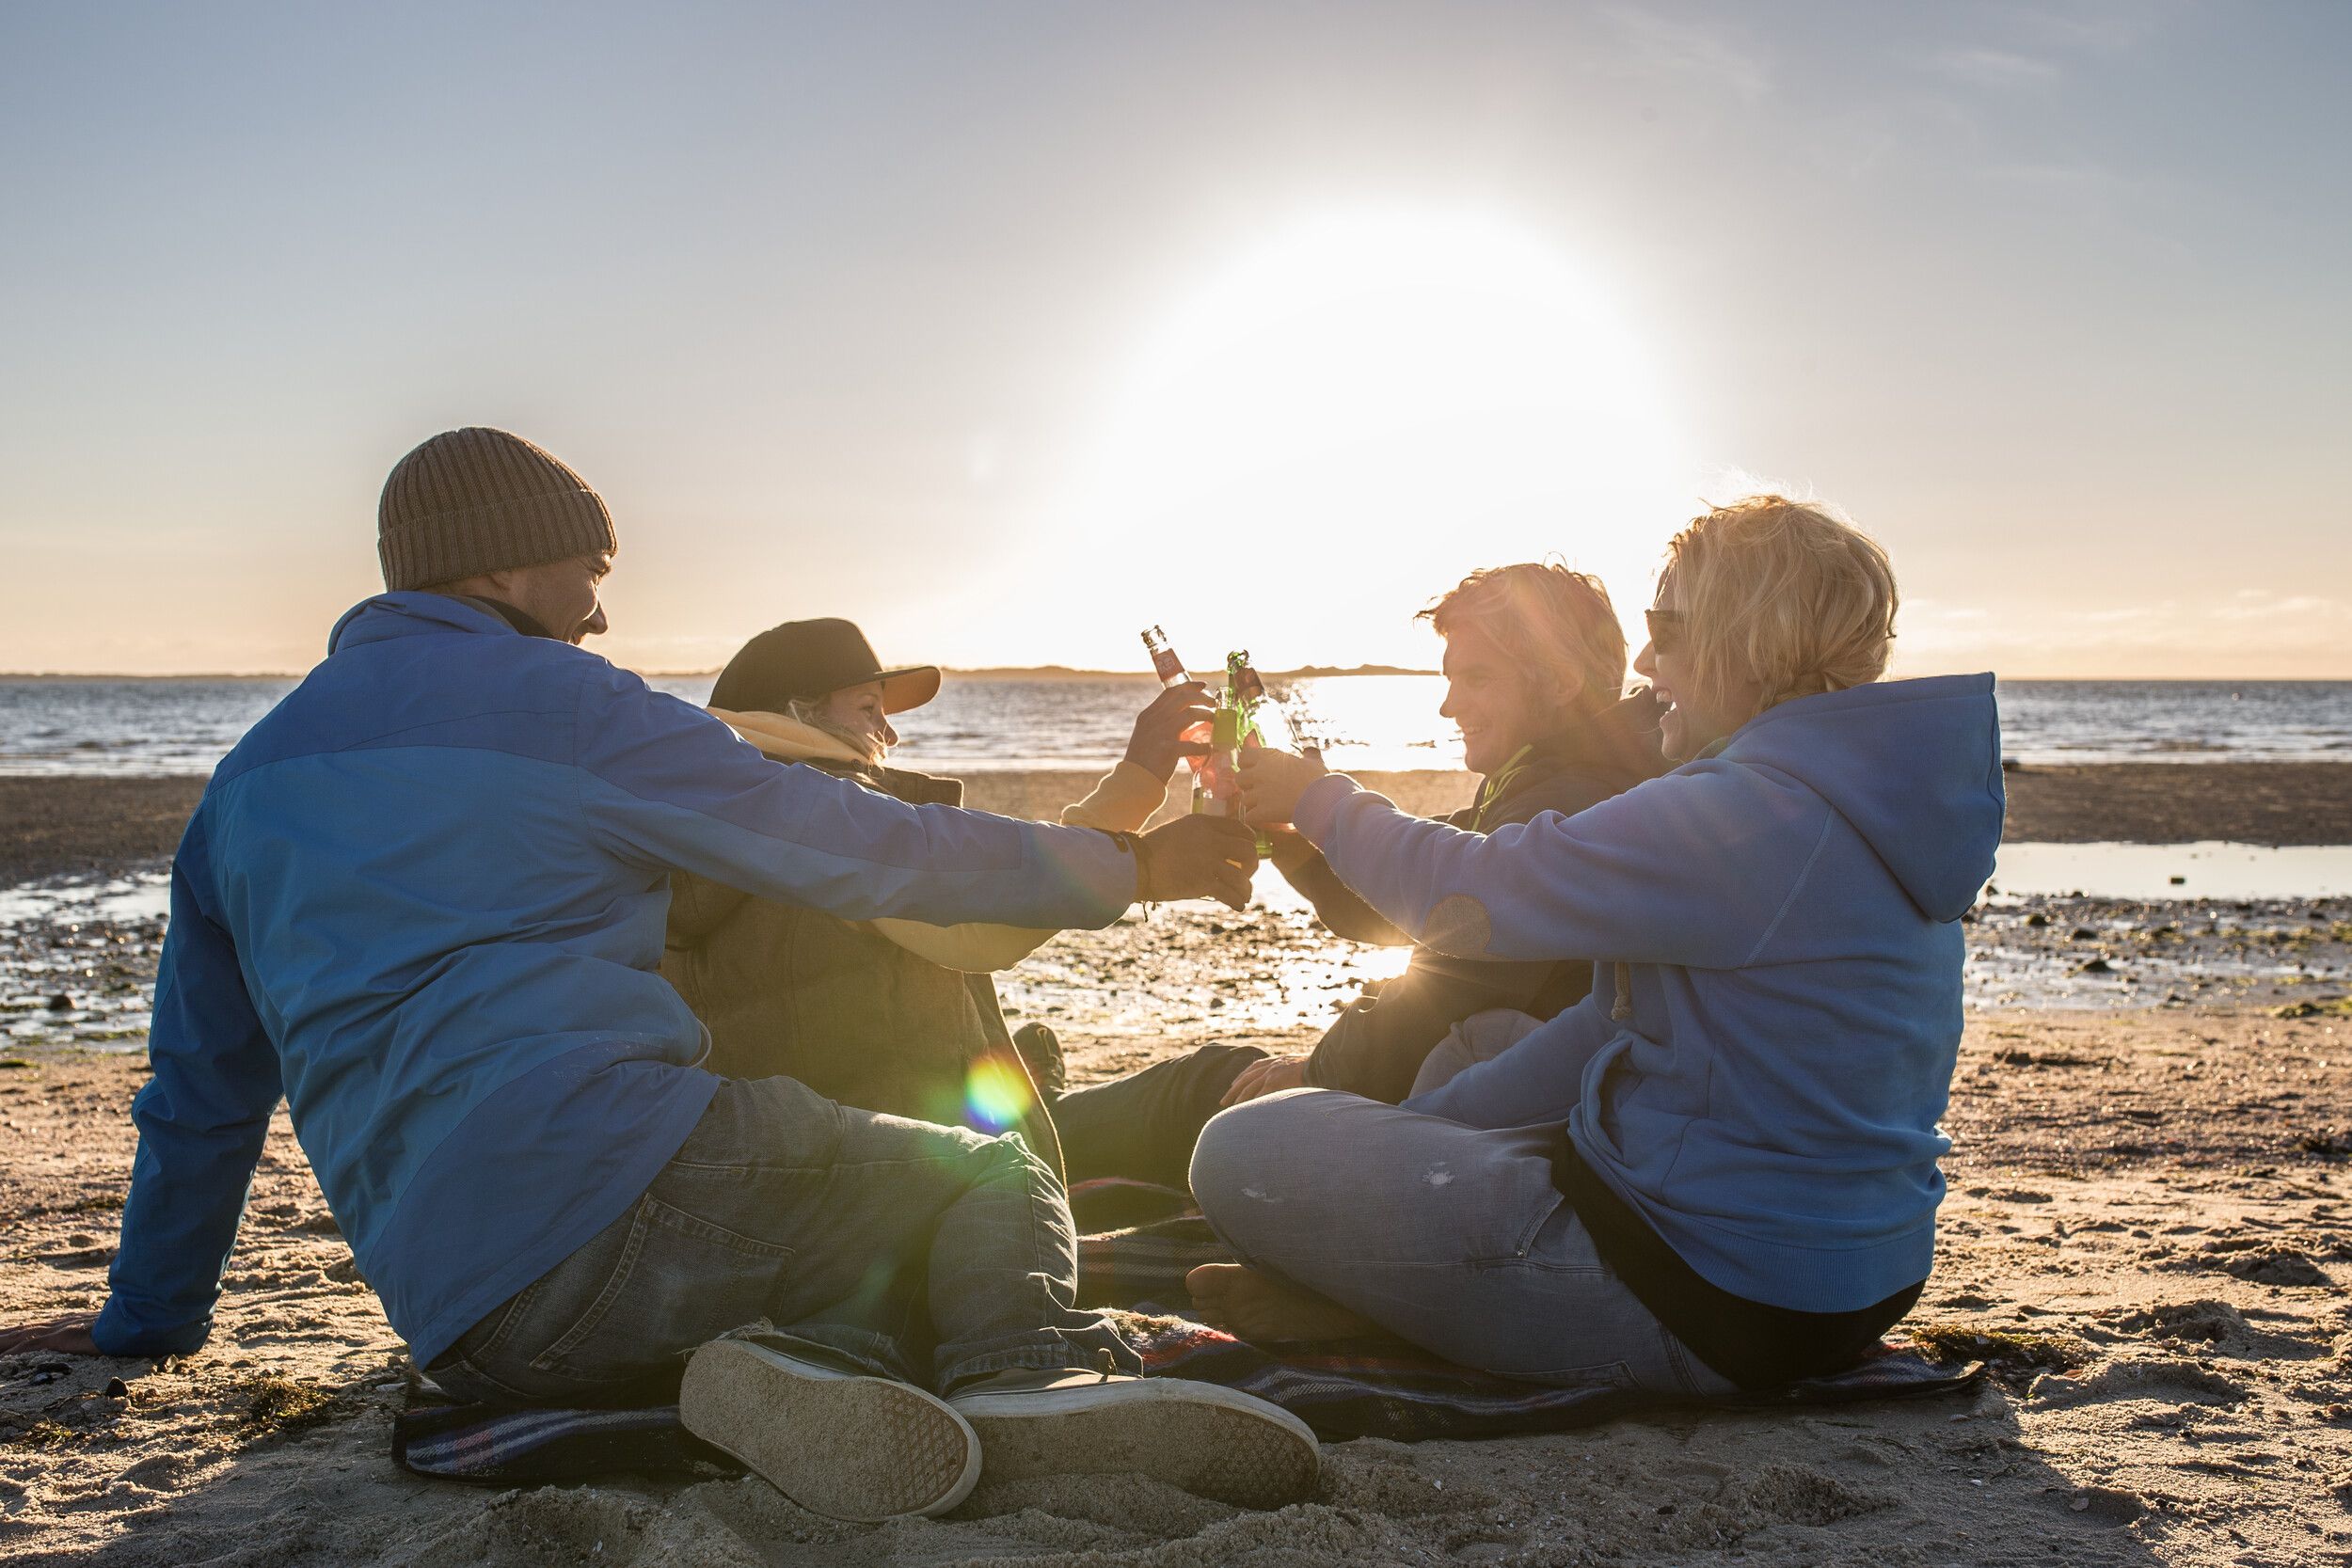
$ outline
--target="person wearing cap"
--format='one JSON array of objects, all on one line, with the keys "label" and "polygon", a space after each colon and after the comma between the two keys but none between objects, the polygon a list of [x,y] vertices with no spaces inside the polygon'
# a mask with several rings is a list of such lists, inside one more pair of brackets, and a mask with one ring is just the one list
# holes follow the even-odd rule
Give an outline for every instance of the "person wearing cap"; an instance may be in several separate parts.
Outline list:
[{"label": "person wearing cap", "polygon": [[991,1475],[1135,1468],[1235,1503],[1290,1501],[1312,1483],[1315,1442],[1295,1418],[1225,1388],[1141,1377],[1135,1351],[1099,1315],[1075,1308],[1072,1225],[1057,1180],[1020,1141],[845,1109],[789,1078],[727,1079],[702,1068],[707,1034],[659,970],[672,872],[686,871],[845,917],[1101,927],[1140,896],[1247,898],[1248,830],[1190,819],[1137,838],[907,803],[807,768],[776,766],[719,721],[578,645],[607,626],[598,591],[617,544],[607,506],[571,468],[519,436],[479,427],[435,436],[394,467],[378,510],[385,586],[336,624],[326,658],[217,767],[176,854],[149,1045],[153,1075],[133,1105],[140,1139],[103,1311],[0,1332],[0,1347],[159,1357],[202,1347],[272,1114],[280,1098],[356,1261],[417,1364],[460,1399],[568,1406],[678,1399],[686,1423],[811,1510],[850,1519],[943,1512]]},{"label": "person wearing cap", "polygon": [[[1048,1164],[1062,1168],[1065,1151],[1050,1108],[1062,1085],[1051,1078],[1040,1086],[1023,1057],[1036,1028],[1009,1034],[992,978],[1057,934],[1056,929],[978,923],[944,927],[908,919],[846,920],[809,905],[761,897],[705,876],[675,875],[663,970],[711,1033],[710,1069],[743,1078],[784,1073],[845,1104],[928,1120],[1017,1130]],[[883,667],[859,626],[840,618],[788,622],[753,637],[719,674],[709,710],[771,757],[826,770],[911,803],[961,803],[962,784],[886,764],[899,737],[891,719],[934,699],[942,680],[936,666]],[[1194,1137],[1237,1073],[1263,1054],[1253,1048],[1214,1045],[1129,1076],[1107,1102],[1114,1113],[1068,1153],[1070,1175],[1124,1174],[1138,1149],[1169,1148],[1160,1164],[1188,1161]],[[1181,736],[1210,715],[1207,689],[1190,682],[1158,693],[1137,715],[1126,753],[1083,800],[1060,810],[1062,824],[1132,833],[1157,812],[1183,756],[1201,750]]]}]

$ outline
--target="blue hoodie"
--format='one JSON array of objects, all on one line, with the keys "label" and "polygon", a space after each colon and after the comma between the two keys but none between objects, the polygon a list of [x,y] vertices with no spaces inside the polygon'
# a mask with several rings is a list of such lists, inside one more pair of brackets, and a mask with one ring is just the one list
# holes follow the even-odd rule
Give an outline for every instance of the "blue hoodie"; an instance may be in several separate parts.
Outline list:
[{"label": "blue hoodie", "polygon": [[719,721],[576,646],[521,634],[487,610],[437,594],[395,592],[363,602],[335,627],[328,657],[218,767],[178,849],[149,1047],[154,1074],[133,1106],[141,1139],[97,1343],[116,1355],[183,1353],[202,1344],[270,1116],[280,1097],[358,1267],[421,1365],[625,1211],[685,1139],[719,1082],[697,1068],[708,1037],[659,970],[673,867],[837,915],[1049,927],[1107,925],[1132,901],[1135,862],[1109,835],[900,802],[811,768],[772,764]]},{"label": "blue hoodie", "polygon": [[1804,1312],[1851,1312],[1928,1277],[1947,1141],[1939,1131],[1962,1029],[1963,915],[1991,874],[2005,809],[1992,676],[1971,675],[1878,684],[1786,702],[1741,727],[1720,752],[1585,811],[1475,835],[1406,815],[1343,776],[1317,782],[1300,800],[1295,823],[1348,884],[1421,942],[1453,954],[1517,959],[1598,956],[1594,994],[1517,1045],[1406,1107],[1481,1128],[1564,1124],[1581,1159],[1703,1278],[1741,1299]]}]

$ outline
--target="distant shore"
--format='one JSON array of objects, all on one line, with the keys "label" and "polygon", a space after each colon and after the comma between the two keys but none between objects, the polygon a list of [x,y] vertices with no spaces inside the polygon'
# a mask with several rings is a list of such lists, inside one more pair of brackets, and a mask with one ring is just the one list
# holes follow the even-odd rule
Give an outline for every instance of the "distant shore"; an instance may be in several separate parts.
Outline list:
[{"label": "distant shore", "polygon": [[[2216,840],[2268,845],[2352,845],[2352,763],[2249,762],[2202,764],[2110,764],[2026,768],[2008,772],[2008,839],[2016,842],[2184,842]],[[198,778],[0,777],[0,887],[58,875],[108,873],[169,856],[203,786]],[[976,808],[1045,819],[1086,793],[1095,776],[1087,770],[1037,770],[970,775],[966,801]],[[1456,809],[1470,800],[1470,781],[1458,772],[1367,772],[1359,777],[1408,810],[1432,814]]]}]

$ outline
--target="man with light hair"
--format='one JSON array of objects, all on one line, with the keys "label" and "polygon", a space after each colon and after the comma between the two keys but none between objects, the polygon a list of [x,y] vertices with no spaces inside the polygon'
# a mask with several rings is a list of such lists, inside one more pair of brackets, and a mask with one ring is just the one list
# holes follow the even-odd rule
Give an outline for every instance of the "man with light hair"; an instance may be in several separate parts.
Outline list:
[{"label": "man with light hair", "polygon": [[534,1406],[679,1402],[683,1422],[814,1512],[860,1521],[947,1511],[990,1475],[1136,1470],[1236,1504],[1274,1505],[1304,1495],[1317,1469],[1313,1434],[1286,1412],[1220,1386],[1142,1377],[1136,1354],[1100,1314],[1076,1307],[1073,1227],[1057,1178],[1020,1141],[847,1109],[788,1078],[726,1079],[701,1069],[709,1037],[659,970],[674,869],[848,917],[1101,927],[1140,897],[1247,899],[1251,835],[1237,823],[1194,817],[1137,837],[904,803],[810,768],[774,765],[721,722],[578,645],[607,627],[598,592],[618,543],[603,500],[552,454],[505,431],[471,428],[433,436],[394,467],[378,509],[385,586],[337,623],[326,657],[218,766],[178,850],[148,1051],[154,1074],[133,1106],[140,1139],[103,1311],[0,1334],[0,1353],[29,1348],[129,1356],[188,1354],[204,1344],[271,1117],[281,1097],[343,1238],[417,1364],[460,1398]]},{"label": "man with light hair", "polygon": [[[1454,828],[1486,832],[1549,812],[1575,814],[1660,772],[1655,703],[1645,693],[1625,696],[1627,643],[1605,587],[1595,578],[1556,563],[1526,562],[1475,571],[1421,613],[1445,641],[1443,716],[1459,725],[1469,769],[1480,777],[1472,804],[1441,819]],[[1337,1088],[1392,1104],[1407,1097],[1424,1069],[1444,1071],[1503,1048],[1515,1035],[1575,1004],[1592,989],[1591,963],[1575,958],[1527,962],[1454,957],[1416,944],[1405,971],[1349,1003],[1309,1054],[1268,1056],[1250,1047],[1211,1046],[1114,1082],[1062,1095],[1053,1110],[1073,1180],[1116,1174],[1183,1186],[1200,1127],[1221,1106],[1299,1085]],[[1348,889],[1320,854],[1295,832],[1274,833],[1274,863],[1338,937],[1374,944],[1410,945],[1413,939]]]}]

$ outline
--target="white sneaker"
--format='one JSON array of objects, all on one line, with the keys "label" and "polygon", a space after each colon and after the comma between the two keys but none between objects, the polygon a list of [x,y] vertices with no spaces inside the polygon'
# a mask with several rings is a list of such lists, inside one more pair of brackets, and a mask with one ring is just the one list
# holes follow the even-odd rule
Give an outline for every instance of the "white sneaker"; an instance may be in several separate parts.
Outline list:
[{"label": "white sneaker", "polygon": [[1248,1508],[1276,1508],[1311,1496],[1320,1468],[1318,1441],[1304,1421],[1263,1400],[1220,1386],[1177,1379],[1150,1379],[1076,1370],[1007,1372],[967,1386],[947,1400],[980,1437],[986,1475],[993,1481],[1047,1475],[1128,1473],[1148,1475],[1197,1495]]},{"label": "white sneaker", "polygon": [[691,1433],[735,1457],[797,1504],[816,1513],[841,1520],[872,1523],[897,1516],[942,1514],[967,1497],[981,1473],[981,1448],[971,1425],[946,1402],[910,1384],[837,1370],[812,1359],[739,1338],[704,1344],[690,1358],[679,1395],[680,1420]]}]

